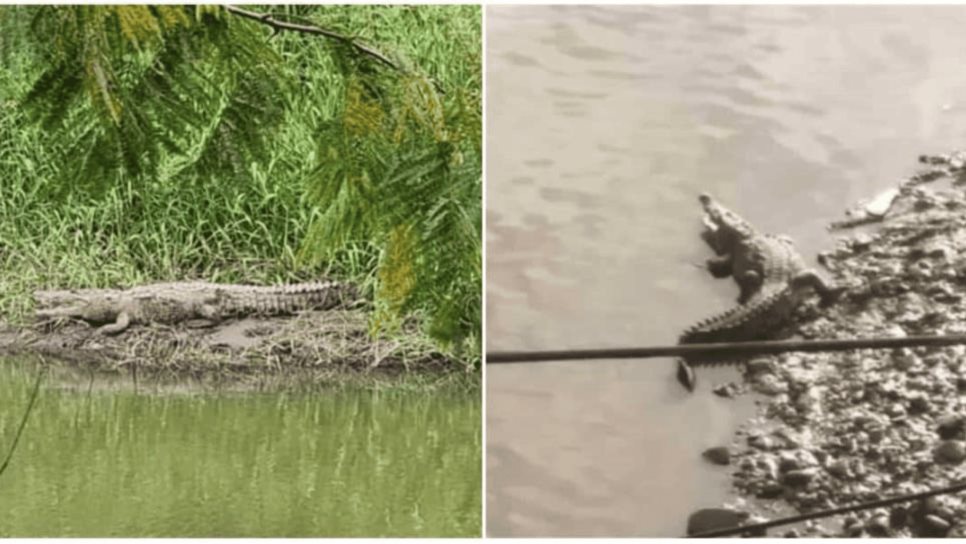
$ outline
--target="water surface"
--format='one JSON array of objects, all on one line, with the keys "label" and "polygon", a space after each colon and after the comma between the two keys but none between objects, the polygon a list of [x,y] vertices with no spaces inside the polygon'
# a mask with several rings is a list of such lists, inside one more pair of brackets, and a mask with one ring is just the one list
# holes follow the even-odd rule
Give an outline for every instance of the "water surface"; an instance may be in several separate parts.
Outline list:
[{"label": "water surface", "polygon": [[[481,529],[481,413],[477,394],[339,391],[308,394],[135,394],[131,389],[94,389],[88,394],[49,382],[42,392],[9,469],[0,478],[0,537],[187,537],[478,536]],[[22,415],[32,383],[31,369],[0,359],[0,451],[5,454]]]},{"label": "water surface", "polygon": [[[732,306],[738,293],[733,281],[714,281],[700,265],[710,254],[700,239],[699,193],[708,191],[765,231],[790,234],[808,259],[835,242],[824,227],[858,199],[871,197],[914,171],[917,154],[947,152],[962,145],[966,131],[966,7],[868,6],[488,6],[487,14],[487,350],[556,349],[672,344],[687,325]],[[697,507],[718,505],[728,495],[728,470],[710,467],[699,458],[701,450],[725,442],[754,408],[750,400],[726,401],[709,394],[710,384],[736,378],[733,370],[700,371],[702,390],[689,396],[675,383],[673,361],[653,359],[494,366],[487,373],[488,533],[497,536],[607,535],[612,536],[675,536],[683,533],[687,515]]]}]

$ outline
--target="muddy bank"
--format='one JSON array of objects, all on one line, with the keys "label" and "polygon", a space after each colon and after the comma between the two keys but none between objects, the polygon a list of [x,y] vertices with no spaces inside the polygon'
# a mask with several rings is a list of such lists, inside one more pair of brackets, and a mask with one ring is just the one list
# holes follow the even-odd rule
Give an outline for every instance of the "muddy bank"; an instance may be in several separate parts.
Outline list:
[{"label": "muddy bank", "polygon": [[406,330],[392,338],[373,339],[369,333],[367,313],[356,310],[305,311],[295,316],[255,317],[225,321],[206,328],[160,325],[134,326],[117,335],[98,334],[95,327],[78,320],[21,327],[6,326],[0,329],[0,355],[33,357],[55,365],[61,375],[74,371],[120,376],[143,383],[193,383],[240,388],[353,384],[378,385],[401,380],[425,383],[439,383],[474,372],[472,368],[437,351],[414,330]]},{"label": "muddy bank", "polygon": [[[758,417],[744,425],[727,451],[718,450],[718,462],[729,463],[739,498],[726,505],[758,521],[924,491],[961,482],[966,476],[966,346],[784,355],[755,358],[745,366],[744,382],[729,389],[750,390],[763,395]],[[875,226],[843,232],[836,249],[818,257],[830,276],[849,288],[839,303],[825,310],[809,304],[799,310],[797,332],[803,338],[858,338],[934,334],[964,334],[966,327],[966,191],[962,157],[921,157],[925,170],[902,183],[891,195],[870,201],[871,214],[861,206],[848,220],[852,225],[877,222]],[[966,498],[961,494],[842,516],[822,522],[770,530],[771,535],[824,536],[966,536]]]}]

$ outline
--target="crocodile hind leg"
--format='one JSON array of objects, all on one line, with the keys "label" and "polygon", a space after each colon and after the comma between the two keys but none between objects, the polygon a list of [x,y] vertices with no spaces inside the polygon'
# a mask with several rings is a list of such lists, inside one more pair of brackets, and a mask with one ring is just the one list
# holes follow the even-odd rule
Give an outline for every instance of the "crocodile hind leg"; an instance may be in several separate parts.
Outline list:
[{"label": "crocodile hind leg", "polygon": [[793,278],[792,282],[795,287],[810,287],[820,296],[822,307],[827,306],[835,302],[841,295],[845,291],[844,287],[833,287],[824,279],[819,274],[812,270],[807,270],[799,274]]},{"label": "crocodile hind leg", "polygon": [[124,331],[131,323],[131,317],[130,313],[126,311],[122,311],[117,317],[115,322],[111,324],[105,325],[97,329],[98,334],[106,334],[110,335],[117,334]]}]

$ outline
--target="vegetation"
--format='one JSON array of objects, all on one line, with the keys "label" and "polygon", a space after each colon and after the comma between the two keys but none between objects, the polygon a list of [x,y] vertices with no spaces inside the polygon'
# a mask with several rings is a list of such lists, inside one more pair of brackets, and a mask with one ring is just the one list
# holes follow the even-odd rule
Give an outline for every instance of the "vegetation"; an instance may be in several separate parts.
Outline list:
[{"label": "vegetation", "polygon": [[278,29],[222,6],[103,6],[6,6],[0,9],[0,268],[0,309],[9,320],[22,319],[31,308],[30,293],[36,288],[122,285],[189,278],[260,283],[308,280],[323,274],[356,282],[373,299],[372,333],[393,333],[405,318],[417,319],[441,346],[476,362],[479,358],[481,315],[481,71],[480,10],[478,6],[246,6],[243,11],[270,13],[273,21],[333,30],[342,38]]}]

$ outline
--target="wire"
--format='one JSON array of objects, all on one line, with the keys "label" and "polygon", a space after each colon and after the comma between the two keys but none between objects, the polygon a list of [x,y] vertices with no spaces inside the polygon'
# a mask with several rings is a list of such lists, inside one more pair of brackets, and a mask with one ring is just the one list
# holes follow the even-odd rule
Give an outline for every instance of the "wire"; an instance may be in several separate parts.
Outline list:
[{"label": "wire", "polygon": [[781,340],[723,343],[694,344],[633,348],[545,351],[505,351],[487,352],[486,364],[526,363],[594,359],[613,359],[671,357],[702,358],[746,356],[797,351],[802,352],[840,351],[859,349],[893,349],[907,347],[928,346],[933,347],[966,344],[966,335],[931,335],[925,336],[890,337],[858,339],[804,340]]}]

